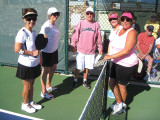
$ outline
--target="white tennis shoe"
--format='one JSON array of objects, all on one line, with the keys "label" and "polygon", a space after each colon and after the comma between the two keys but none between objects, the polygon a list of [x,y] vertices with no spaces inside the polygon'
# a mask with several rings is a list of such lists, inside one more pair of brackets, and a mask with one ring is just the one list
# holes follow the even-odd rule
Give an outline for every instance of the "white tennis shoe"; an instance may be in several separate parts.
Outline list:
[{"label": "white tennis shoe", "polygon": [[24,104],[22,101],[21,110],[23,110],[29,113],[35,113],[36,111],[36,109],[31,106],[31,105],[27,103],[28,104]]},{"label": "white tennis shoe", "polygon": [[49,92],[43,93],[41,91],[41,95],[40,96],[47,99],[53,99],[54,97],[54,96],[48,93]]},{"label": "white tennis shoe", "polygon": [[34,108],[38,110],[42,109],[42,106],[38,104],[36,104],[36,103],[32,101],[31,103],[30,101],[30,105]]},{"label": "white tennis shoe", "polygon": [[110,107],[113,111],[112,115],[115,115],[125,112],[125,110],[127,106],[125,103],[122,102],[118,104],[117,102],[115,105],[111,104]]},{"label": "white tennis shoe", "polygon": [[55,87],[49,86],[51,87],[46,87],[46,90],[49,92],[56,91],[58,89]]}]

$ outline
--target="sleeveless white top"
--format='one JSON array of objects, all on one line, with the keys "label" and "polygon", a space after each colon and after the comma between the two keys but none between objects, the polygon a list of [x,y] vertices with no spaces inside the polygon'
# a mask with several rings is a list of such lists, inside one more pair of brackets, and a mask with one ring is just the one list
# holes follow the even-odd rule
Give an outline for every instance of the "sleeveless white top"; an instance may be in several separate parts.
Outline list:
[{"label": "sleeveless white top", "polygon": [[[112,41],[110,45],[111,49],[112,50],[110,50],[112,54],[113,54],[117,53],[121,51],[125,48],[126,40],[129,30],[130,31],[135,28],[131,28],[126,31],[123,35],[119,36],[119,32],[120,32],[122,28],[121,28],[116,35],[114,40]],[[132,50],[131,49],[130,53],[121,57],[117,58],[116,58],[112,61],[117,64],[121,65],[125,67],[131,67],[137,64],[138,64],[138,58],[134,52],[135,48],[135,45]]]}]

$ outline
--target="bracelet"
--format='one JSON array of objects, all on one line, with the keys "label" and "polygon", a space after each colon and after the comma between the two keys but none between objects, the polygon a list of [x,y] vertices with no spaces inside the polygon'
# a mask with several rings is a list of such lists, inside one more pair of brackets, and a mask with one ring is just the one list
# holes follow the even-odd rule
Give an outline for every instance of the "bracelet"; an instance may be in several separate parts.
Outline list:
[{"label": "bracelet", "polygon": [[112,54],[113,59],[114,59],[114,55]]}]

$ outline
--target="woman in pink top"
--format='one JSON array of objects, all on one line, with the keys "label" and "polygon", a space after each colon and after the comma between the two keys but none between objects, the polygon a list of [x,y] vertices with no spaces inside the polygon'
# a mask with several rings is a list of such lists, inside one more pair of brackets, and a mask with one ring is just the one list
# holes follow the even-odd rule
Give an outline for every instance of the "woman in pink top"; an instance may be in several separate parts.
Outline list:
[{"label": "woman in pink top", "polygon": [[115,115],[120,113],[125,112],[125,108],[128,106],[125,104],[127,93],[126,86],[131,76],[137,69],[138,59],[135,53],[134,53],[136,42],[136,38],[137,34],[135,30],[132,28],[132,24],[133,16],[131,12],[127,11],[123,13],[121,17],[121,23],[122,27],[117,33],[113,42],[110,43],[110,50],[112,54],[110,55],[105,55],[104,60],[104,61],[113,59],[112,60],[112,64],[111,68],[109,85],[115,96],[116,100],[116,104],[111,104],[111,106],[110,106],[113,111],[113,113],[111,114]]}]

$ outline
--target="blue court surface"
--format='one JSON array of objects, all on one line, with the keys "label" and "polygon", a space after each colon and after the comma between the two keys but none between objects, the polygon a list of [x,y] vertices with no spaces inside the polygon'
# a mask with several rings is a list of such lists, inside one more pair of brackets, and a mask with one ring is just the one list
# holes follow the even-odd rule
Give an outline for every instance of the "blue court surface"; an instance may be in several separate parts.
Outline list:
[{"label": "blue court surface", "polygon": [[8,111],[0,109],[0,120],[23,120],[21,119],[26,120],[44,120],[42,119],[41,119],[33,117],[20,114]]}]

